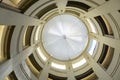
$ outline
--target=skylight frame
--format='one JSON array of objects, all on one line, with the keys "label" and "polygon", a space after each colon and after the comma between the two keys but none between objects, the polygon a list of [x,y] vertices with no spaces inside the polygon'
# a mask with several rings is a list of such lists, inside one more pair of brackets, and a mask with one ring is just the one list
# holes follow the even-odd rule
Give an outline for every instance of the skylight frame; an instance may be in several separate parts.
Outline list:
[{"label": "skylight frame", "polygon": [[95,33],[97,33],[97,30],[95,25],[91,19],[88,18],[86,19],[90,27],[92,32]]},{"label": "skylight frame", "polygon": [[43,53],[40,48],[41,47],[37,47],[36,52],[37,50],[38,55],[40,56],[43,61],[47,61],[47,58]]},{"label": "skylight frame", "polygon": [[39,36],[40,28],[42,26],[38,26],[35,34],[35,41],[38,41],[39,40]]}]

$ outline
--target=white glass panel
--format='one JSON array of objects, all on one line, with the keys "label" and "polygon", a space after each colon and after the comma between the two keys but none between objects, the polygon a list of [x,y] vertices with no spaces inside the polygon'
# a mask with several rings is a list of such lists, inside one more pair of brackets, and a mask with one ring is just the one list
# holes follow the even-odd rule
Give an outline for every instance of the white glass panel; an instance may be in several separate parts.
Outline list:
[{"label": "white glass panel", "polygon": [[84,57],[83,59],[78,62],[77,62],[73,64],[72,63],[73,68],[76,68],[81,66],[86,63],[86,59]]},{"label": "white glass panel", "polygon": [[49,21],[48,22],[44,27],[42,34],[42,39],[43,45],[47,52],[52,56],[57,59],[62,60],[67,60],[75,58],[81,54],[85,48],[87,44],[88,40],[88,33],[86,27],[83,22],[76,17],[75,17],[71,15],[63,14],[64,15],[59,15],[53,18]]},{"label": "white glass panel", "polygon": [[38,46],[37,51],[38,53],[43,60],[46,61],[47,59]]},{"label": "white glass panel", "polygon": [[65,70],[66,68],[66,66],[64,65],[59,64],[52,62],[51,65],[53,67],[59,69]]},{"label": "white glass panel", "polygon": [[91,55],[93,55],[94,51],[96,47],[97,41],[92,39],[91,38],[88,50],[88,53]]},{"label": "white glass panel", "polygon": [[90,26],[93,33],[97,33],[95,24],[89,19],[87,19],[88,22]]}]

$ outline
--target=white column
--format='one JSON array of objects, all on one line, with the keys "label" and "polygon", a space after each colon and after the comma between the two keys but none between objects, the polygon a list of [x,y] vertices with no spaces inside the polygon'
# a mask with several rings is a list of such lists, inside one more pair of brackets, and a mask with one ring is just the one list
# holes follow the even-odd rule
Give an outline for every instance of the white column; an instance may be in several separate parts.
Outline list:
[{"label": "white column", "polygon": [[116,39],[110,36],[104,36],[91,33],[90,32],[90,36],[98,40],[98,41],[110,46],[118,50],[119,50],[119,53],[120,51],[119,47],[120,49],[120,40],[118,39]]},{"label": "white column", "polygon": [[59,12],[60,13],[64,13],[68,0],[56,0],[56,4],[58,8]]},{"label": "white column", "polygon": [[49,73],[50,67],[50,61],[49,59],[47,63],[46,61],[45,67],[44,65],[43,69],[40,74],[39,80],[48,80]]},{"label": "white column", "polygon": [[[46,5],[43,5],[44,4],[50,1],[50,0],[39,0],[32,5],[26,10],[24,14],[34,16],[41,10],[41,7],[40,6],[44,7],[45,6],[48,5],[46,4]],[[54,2],[54,1],[51,1],[51,2]],[[49,4],[49,3],[48,3]],[[43,6],[42,5],[43,5]]]},{"label": "white column", "polygon": [[104,70],[106,69],[103,68],[97,63],[95,61],[89,54],[84,54],[84,56],[89,63],[92,68],[96,74],[100,79],[101,80],[114,80],[109,76],[111,75],[107,75],[109,74]]},{"label": "white column", "polygon": [[74,74],[73,69],[70,61],[69,63],[68,61],[67,65],[68,69],[67,67],[67,80],[76,80]]},{"label": "white column", "polygon": [[66,80],[76,80],[73,74],[73,71],[69,71],[67,75],[67,77],[68,79]]},{"label": "white column", "polygon": [[[110,15],[107,14],[105,15],[104,15],[107,20],[108,21],[111,28],[114,34],[114,37],[118,39],[120,38],[119,33],[120,35],[120,29],[118,23],[120,22],[116,22],[119,20],[117,20],[112,16],[114,15],[109,14]],[[116,12],[118,11],[114,12],[115,13],[118,13]],[[115,15],[117,14],[115,14],[113,14]],[[120,18],[119,16],[118,18]],[[112,13],[113,13],[113,12],[112,11]],[[117,16],[118,16],[119,15],[117,15]]]},{"label": "white column", "polygon": [[16,12],[2,8],[0,6],[0,24],[7,25],[38,25],[43,21],[41,21],[38,19],[33,18],[29,16]]},{"label": "white column", "polygon": [[92,17],[90,18],[97,16],[105,14],[119,10],[120,10],[120,0],[110,0],[100,6],[94,9],[83,15],[81,16]]},{"label": "white column", "polygon": [[18,65],[23,61],[27,58],[25,57],[28,57],[33,51],[34,53],[35,47],[35,45],[33,45],[31,46],[19,53],[17,53],[19,54],[15,56],[8,60],[2,64],[0,66],[0,79],[3,80],[5,76],[6,76],[12,72],[13,71],[13,67],[14,68]]},{"label": "white column", "polygon": [[[16,52],[19,52],[18,47],[19,44],[18,44],[19,42],[20,41],[24,42],[23,41],[23,39],[21,41],[20,39],[20,34],[22,37],[25,35],[22,36],[22,34],[21,29],[23,31],[24,28],[26,28],[25,25],[23,29],[23,27],[24,26],[18,26],[16,24],[16,26],[13,32],[11,40],[10,49],[10,53],[13,53],[9,55],[11,56],[9,57],[12,57],[17,54],[19,54]],[[20,43],[22,45],[24,44],[22,43]],[[21,51],[22,51],[22,50],[21,49]]]},{"label": "white column", "polygon": [[[13,67],[13,69],[16,76],[18,80],[28,80],[29,77],[25,75],[24,70],[23,72],[24,68],[23,70],[22,64],[17,65],[14,69]],[[35,79],[34,78],[34,80],[35,80]]]}]

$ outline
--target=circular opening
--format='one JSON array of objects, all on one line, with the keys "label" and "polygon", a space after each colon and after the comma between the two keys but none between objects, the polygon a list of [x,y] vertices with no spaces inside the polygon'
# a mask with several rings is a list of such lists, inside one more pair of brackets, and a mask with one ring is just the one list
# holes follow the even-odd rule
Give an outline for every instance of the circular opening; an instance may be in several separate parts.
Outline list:
[{"label": "circular opening", "polygon": [[44,27],[42,33],[42,42],[44,47],[48,54],[57,59],[62,60],[66,60],[73,59],[80,55],[84,50],[87,45],[88,41],[88,33],[86,27],[82,21],[76,17],[71,15],[65,14],[61,15],[56,16],[47,22]]}]

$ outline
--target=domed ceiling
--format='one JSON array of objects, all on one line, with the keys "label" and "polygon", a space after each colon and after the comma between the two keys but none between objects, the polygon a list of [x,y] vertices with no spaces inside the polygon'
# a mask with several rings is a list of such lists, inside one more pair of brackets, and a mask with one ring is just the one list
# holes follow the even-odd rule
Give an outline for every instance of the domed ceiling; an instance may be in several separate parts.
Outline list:
[{"label": "domed ceiling", "polygon": [[[0,20],[1,24],[3,21],[4,25],[0,24],[0,46],[1,44],[0,51],[1,51],[0,56],[0,62],[6,65],[6,67],[0,65],[0,78],[6,80],[64,80],[111,80],[115,77],[115,80],[118,80],[113,74],[117,73],[119,61],[119,54],[119,47],[118,43],[120,43],[119,38],[120,38],[119,18],[115,16],[119,14],[120,7],[118,4],[119,0],[90,0],[2,0],[0,4],[1,4],[0,11],[1,9],[0,18],[3,20]],[[113,9],[107,10],[109,9],[107,5],[113,6]],[[10,65],[8,69],[8,75],[5,69]],[[116,4],[117,5],[113,5],[113,3]],[[114,55],[117,60],[115,60]],[[112,65],[116,63],[116,65]],[[1,70],[4,69],[4,73],[3,70]]]}]

